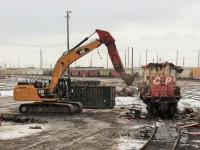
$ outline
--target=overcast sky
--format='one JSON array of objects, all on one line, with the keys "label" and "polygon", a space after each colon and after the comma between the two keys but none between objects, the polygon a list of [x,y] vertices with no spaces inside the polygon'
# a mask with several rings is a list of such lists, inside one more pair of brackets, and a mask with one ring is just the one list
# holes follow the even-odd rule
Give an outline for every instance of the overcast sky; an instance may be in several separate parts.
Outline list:
[{"label": "overcast sky", "polygon": [[[198,67],[198,50],[200,50],[200,0],[109,0],[103,0],[99,1],[95,0],[0,0],[0,63],[5,63],[9,67],[18,67],[18,62],[20,67],[40,67],[40,49],[42,49],[43,59],[43,67],[50,67],[51,63],[53,67],[56,61],[67,49],[66,38],[67,40],[66,27],[67,25],[65,16],[67,10],[71,11],[69,20],[70,40],[70,48],[74,46],[97,29],[109,31],[115,39],[118,50],[122,60],[125,64],[125,51],[130,50],[129,54],[131,59],[131,49],[133,46],[134,52],[134,66],[138,68],[140,53],[141,55],[141,65],[145,65],[146,61],[146,49],[148,54],[147,61],[150,62],[157,61],[157,53],[160,60],[176,63],[177,53],[178,50],[178,65],[183,66],[183,57],[185,67]],[[89,66],[92,57],[92,66],[107,67],[107,51],[106,46],[102,46],[83,57],[76,62],[76,66]],[[97,38],[99,36],[93,36],[90,40]],[[109,59],[109,67],[112,66]],[[131,62],[129,62],[129,67],[131,66]]]}]

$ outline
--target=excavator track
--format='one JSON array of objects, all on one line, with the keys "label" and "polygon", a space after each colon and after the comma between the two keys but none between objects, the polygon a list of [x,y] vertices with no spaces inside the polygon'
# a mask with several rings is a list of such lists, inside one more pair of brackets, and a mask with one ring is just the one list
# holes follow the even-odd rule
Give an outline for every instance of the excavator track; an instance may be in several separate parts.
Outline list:
[{"label": "excavator track", "polygon": [[20,114],[21,113],[64,113],[70,115],[74,114],[76,112],[73,110],[78,109],[71,104],[69,103],[62,103],[46,102],[33,102],[35,103],[31,103],[21,104],[19,107]]},{"label": "excavator track", "polygon": [[81,113],[84,107],[83,107],[82,103],[78,102],[62,101],[59,103],[70,104],[74,106],[74,113]]}]

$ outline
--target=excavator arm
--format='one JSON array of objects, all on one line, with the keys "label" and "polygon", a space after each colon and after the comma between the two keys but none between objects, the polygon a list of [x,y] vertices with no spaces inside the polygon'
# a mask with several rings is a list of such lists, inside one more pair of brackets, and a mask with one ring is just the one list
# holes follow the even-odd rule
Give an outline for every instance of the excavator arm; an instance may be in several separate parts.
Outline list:
[{"label": "excavator arm", "polygon": [[[50,93],[53,93],[57,84],[58,84],[58,79],[62,77],[63,76],[65,71],[71,63],[72,63],[85,55],[101,45],[103,43],[105,44],[108,50],[109,55],[115,70],[120,74],[125,83],[125,84],[129,86],[134,81],[134,77],[131,75],[125,73],[125,70],[117,50],[114,39],[109,32],[97,29],[96,32],[98,33],[99,37],[100,38],[96,40],[91,42],[90,43],[80,47],[79,46],[83,43],[88,40],[90,36],[86,38],[73,48],[72,49],[68,51],[63,53],[63,54],[58,60],[56,63],[54,68],[52,74],[51,82],[49,86]],[[92,36],[94,33],[91,35]]]}]

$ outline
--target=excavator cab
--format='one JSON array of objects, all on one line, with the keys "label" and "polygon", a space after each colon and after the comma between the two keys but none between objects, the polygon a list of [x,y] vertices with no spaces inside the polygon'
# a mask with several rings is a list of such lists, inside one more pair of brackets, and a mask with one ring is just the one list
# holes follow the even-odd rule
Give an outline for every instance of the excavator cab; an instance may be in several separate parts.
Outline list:
[{"label": "excavator cab", "polygon": [[58,99],[61,99],[68,100],[68,98],[71,92],[71,81],[70,77],[66,78],[60,78],[58,79],[58,83],[53,93],[58,96]]}]

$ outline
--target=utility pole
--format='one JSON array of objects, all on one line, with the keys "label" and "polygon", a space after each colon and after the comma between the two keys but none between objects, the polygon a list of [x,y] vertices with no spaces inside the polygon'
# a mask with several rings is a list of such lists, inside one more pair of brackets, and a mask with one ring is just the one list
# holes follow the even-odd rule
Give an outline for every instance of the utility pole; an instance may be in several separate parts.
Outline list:
[{"label": "utility pole", "polygon": [[107,54],[107,69],[108,67],[108,52]]},{"label": "utility pole", "polygon": [[128,48],[128,69],[129,67],[129,46]]},{"label": "utility pole", "polygon": [[141,54],[140,52],[139,59],[139,69],[141,66]]},{"label": "utility pole", "polygon": [[183,68],[185,64],[185,57],[183,57]]},{"label": "utility pole", "polygon": [[198,68],[199,66],[200,54],[200,50],[196,50],[198,51]]},{"label": "utility pole", "polygon": [[40,49],[40,69],[42,69],[43,59],[42,53],[42,49]]},{"label": "utility pole", "polygon": [[126,49],[125,51],[125,69],[126,67]]},{"label": "utility pole", "polygon": [[177,50],[176,62],[176,67],[178,64],[178,52]]},{"label": "utility pole", "polygon": [[132,74],[132,76],[134,72],[133,67],[133,46],[132,48],[132,65],[131,66],[132,70],[131,68]]},{"label": "utility pole", "polygon": [[91,62],[90,66],[92,67],[92,53],[91,56]]},{"label": "utility pole", "polygon": [[146,50],[146,66],[147,64],[147,51],[149,50]]},{"label": "utility pole", "polygon": [[[67,49],[69,52],[69,17],[70,19],[69,13],[71,13],[71,11],[66,11],[67,15],[68,16],[64,16],[67,18]],[[70,66],[68,66],[68,78],[70,74]]]},{"label": "utility pole", "polygon": [[158,50],[157,52],[157,64],[158,62]]},{"label": "utility pole", "polygon": [[19,68],[19,57],[18,59],[18,70]]}]

